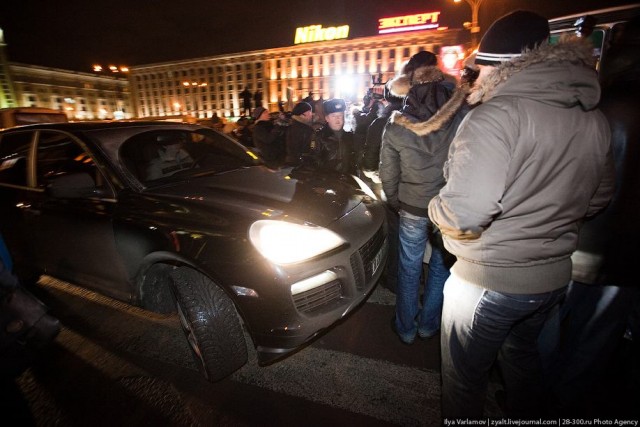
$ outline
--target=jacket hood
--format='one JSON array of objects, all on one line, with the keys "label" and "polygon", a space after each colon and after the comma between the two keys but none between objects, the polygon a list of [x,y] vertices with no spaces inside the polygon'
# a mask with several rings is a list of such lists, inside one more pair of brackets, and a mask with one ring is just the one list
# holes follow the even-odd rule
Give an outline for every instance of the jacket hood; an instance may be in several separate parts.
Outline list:
[{"label": "jacket hood", "polygon": [[566,35],[561,37],[557,44],[545,44],[524,53],[519,57],[499,65],[476,84],[468,98],[470,104],[485,102],[494,97],[503,95],[524,97],[552,105],[570,107],[580,104],[585,111],[594,108],[598,103],[600,96],[600,89],[595,68],[590,41],[571,35]]},{"label": "jacket hood", "polygon": [[465,104],[465,101],[471,90],[471,85],[467,82],[461,84],[456,88],[451,97],[436,113],[426,120],[421,121],[417,121],[412,120],[400,111],[395,111],[391,114],[390,123],[394,123],[411,131],[419,136],[424,136],[443,128]]},{"label": "jacket hood", "polygon": [[423,66],[417,68],[412,74],[408,73],[404,73],[404,67],[403,69],[403,73],[388,82],[390,92],[394,96],[402,98],[406,97],[413,86],[418,84],[439,82],[445,79],[443,72],[437,66]]}]

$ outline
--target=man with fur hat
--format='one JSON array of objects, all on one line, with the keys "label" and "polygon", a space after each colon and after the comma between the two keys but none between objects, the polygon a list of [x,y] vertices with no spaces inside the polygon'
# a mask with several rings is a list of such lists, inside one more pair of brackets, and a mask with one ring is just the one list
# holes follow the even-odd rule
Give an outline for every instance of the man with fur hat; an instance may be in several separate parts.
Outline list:
[{"label": "man with fur hat", "polygon": [[323,108],[325,117],[326,125],[316,131],[315,136],[315,152],[317,164],[320,168],[331,169],[344,174],[355,174],[356,170],[354,151],[354,142],[353,133],[344,130],[346,105],[344,100],[340,99],[330,99],[323,102]]},{"label": "man with fur hat", "polygon": [[286,164],[290,166],[296,166],[301,164],[303,156],[311,153],[311,141],[313,133],[312,123],[313,121],[313,114],[311,105],[306,102],[301,102],[296,104],[292,111],[292,121],[287,131],[286,140]]},{"label": "man with fur hat", "polygon": [[475,58],[481,73],[469,98],[469,102],[482,102],[464,118],[452,143],[445,171],[446,185],[429,204],[429,216],[442,232],[447,249],[458,258],[445,285],[441,337],[442,359],[442,414],[444,418],[465,417],[482,418],[490,369],[500,354],[500,370],[505,383],[507,416],[523,417],[540,416],[540,363],[536,342],[548,313],[564,295],[571,278],[571,254],[575,250],[580,221],[605,207],[612,194],[614,180],[610,144],[610,132],[605,117],[596,108],[601,93],[588,42],[574,37],[563,39],[556,45],[548,45],[549,27],[546,19],[532,12],[516,11],[497,20],[484,35]]},{"label": "man with fur hat", "polygon": [[433,250],[429,261],[427,278],[421,305],[419,295],[424,255],[427,241],[436,241],[428,216],[427,205],[445,183],[442,170],[453,135],[466,110],[464,102],[468,85],[455,91],[455,86],[446,81],[444,74],[437,66],[437,58],[432,52],[422,51],[412,57],[402,70],[401,75],[389,82],[390,91],[396,96],[405,98],[401,111],[392,114],[384,130],[380,155],[379,176],[388,202],[399,214],[399,233],[398,274],[396,288],[396,310],[392,326],[401,341],[406,344],[412,344],[417,336],[425,340],[436,335],[440,328],[443,286],[449,274],[442,248],[432,244]]}]

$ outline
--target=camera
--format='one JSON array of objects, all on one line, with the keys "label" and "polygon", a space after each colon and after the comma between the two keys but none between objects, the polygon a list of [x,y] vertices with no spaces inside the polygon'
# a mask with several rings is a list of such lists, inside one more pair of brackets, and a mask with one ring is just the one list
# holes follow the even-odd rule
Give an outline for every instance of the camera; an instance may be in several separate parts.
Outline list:
[{"label": "camera", "polygon": [[384,88],[382,87],[372,87],[367,90],[367,94],[364,96],[376,100],[380,100],[384,98]]},{"label": "camera", "polygon": [[377,76],[372,74],[371,79],[372,87],[368,88],[364,99],[365,105],[371,100],[375,100],[375,101],[384,99],[384,89],[386,82],[382,83],[382,74],[380,72]]},{"label": "camera", "polygon": [[384,98],[384,91],[382,90],[383,91],[375,90],[378,88],[373,87],[372,88],[368,88],[366,93],[363,98],[363,103],[366,105],[372,100],[376,101]]}]

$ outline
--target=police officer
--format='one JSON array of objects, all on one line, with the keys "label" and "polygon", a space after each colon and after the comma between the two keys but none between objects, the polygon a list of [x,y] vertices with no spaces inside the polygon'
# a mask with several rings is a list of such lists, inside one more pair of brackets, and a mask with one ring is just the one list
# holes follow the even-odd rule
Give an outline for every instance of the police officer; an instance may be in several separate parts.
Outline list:
[{"label": "police officer", "polygon": [[317,165],[321,168],[334,170],[344,174],[356,174],[356,166],[354,150],[354,137],[353,133],[344,130],[346,105],[344,99],[329,99],[323,103],[326,125],[315,132],[314,151]]}]

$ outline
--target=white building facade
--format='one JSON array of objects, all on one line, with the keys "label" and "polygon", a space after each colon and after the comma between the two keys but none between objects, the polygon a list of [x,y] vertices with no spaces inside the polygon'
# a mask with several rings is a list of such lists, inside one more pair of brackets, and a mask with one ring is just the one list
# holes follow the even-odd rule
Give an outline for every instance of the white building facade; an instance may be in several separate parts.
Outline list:
[{"label": "white building facade", "polygon": [[344,98],[351,102],[359,102],[372,84],[372,77],[384,82],[391,78],[412,55],[422,50],[428,50],[438,54],[443,47],[456,44],[462,30],[444,29],[385,34],[369,37],[313,42],[286,47],[131,67],[129,76],[134,112],[137,117],[156,117],[180,115],[189,115],[200,119],[211,117],[214,113],[221,117],[238,117],[243,109],[242,91],[246,88],[253,94],[260,92],[263,98],[262,105],[274,112],[280,103],[289,111],[294,104],[310,94],[315,99]]},{"label": "white building facade", "polygon": [[17,105],[21,107],[44,107],[64,111],[71,120],[127,119],[133,116],[129,88],[129,81],[125,78],[99,75],[23,64],[9,63],[9,68],[13,87],[13,91]]}]

